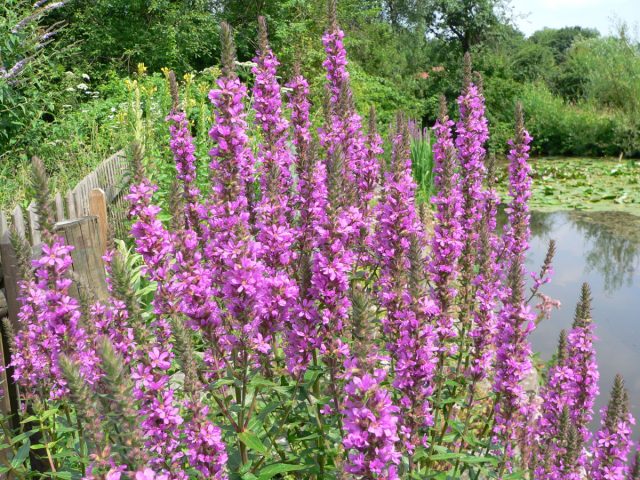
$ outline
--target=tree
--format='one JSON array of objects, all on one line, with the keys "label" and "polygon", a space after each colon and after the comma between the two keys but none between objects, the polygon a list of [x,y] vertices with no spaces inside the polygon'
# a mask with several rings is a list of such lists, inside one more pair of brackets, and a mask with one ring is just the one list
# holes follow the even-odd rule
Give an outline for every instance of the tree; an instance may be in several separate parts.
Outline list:
[{"label": "tree", "polygon": [[547,28],[534,32],[529,39],[534,43],[551,49],[554,55],[556,62],[560,63],[564,61],[569,50],[576,41],[582,39],[597,38],[600,34],[596,29],[575,26],[571,27],[564,27],[559,29]]},{"label": "tree", "polygon": [[468,52],[475,45],[481,42],[493,31],[501,25],[511,23],[507,9],[509,0],[425,0],[419,3],[419,13],[424,20],[427,35],[431,35],[441,39],[457,41],[464,53]]}]

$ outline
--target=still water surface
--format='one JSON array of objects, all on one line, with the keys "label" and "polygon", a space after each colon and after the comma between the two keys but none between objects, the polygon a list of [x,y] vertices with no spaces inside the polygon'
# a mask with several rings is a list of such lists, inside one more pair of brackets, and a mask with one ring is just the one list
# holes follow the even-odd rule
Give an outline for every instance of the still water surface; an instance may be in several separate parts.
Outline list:
[{"label": "still water surface", "polygon": [[[576,302],[583,282],[588,282],[592,290],[594,319],[597,339],[595,343],[600,374],[600,395],[596,404],[597,411],[606,404],[614,377],[618,372],[624,376],[629,392],[632,412],[640,424],[640,217],[618,212],[583,213],[579,212],[557,212],[551,213],[533,212],[531,220],[532,236],[528,265],[529,270],[538,270],[545,255],[549,239],[555,239],[557,245],[552,282],[543,287],[543,293],[562,302],[561,308],[552,312],[551,319],[542,321],[532,336],[533,349],[540,353],[543,360],[548,361],[555,351],[560,331],[571,327]],[[636,437],[640,432],[640,425],[635,425]]]}]

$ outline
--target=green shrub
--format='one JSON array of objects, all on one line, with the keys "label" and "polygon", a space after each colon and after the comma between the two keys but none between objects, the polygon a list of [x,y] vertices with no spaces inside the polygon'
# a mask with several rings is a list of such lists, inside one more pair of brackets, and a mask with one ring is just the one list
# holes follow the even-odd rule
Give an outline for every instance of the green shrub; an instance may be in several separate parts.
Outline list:
[{"label": "green shrub", "polygon": [[637,124],[622,113],[609,111],[586,103],[570,104],[553,95],[547,87],[539,84],[529,84],[523,90],[522,100],[527,116],[528,127],[535,139],[534,148],[537,153],[548,155],[581,156],[616,156],[622,153],[629,155],[636,155],[640,149],[637,132]]}]

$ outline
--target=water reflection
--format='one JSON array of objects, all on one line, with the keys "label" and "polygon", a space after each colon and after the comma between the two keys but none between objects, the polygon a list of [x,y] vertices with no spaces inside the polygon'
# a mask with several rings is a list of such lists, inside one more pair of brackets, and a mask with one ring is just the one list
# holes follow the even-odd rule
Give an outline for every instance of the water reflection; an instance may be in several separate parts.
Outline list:
[{"label": "water reflection", "polygon": [[578,229],[592,246],[586,254],[586,263],[589,270],[594,270],[604,277],[606,292],[613,293],[624,285],[630,286],[633,280],[634,273],[640,257],[640,218],[633,215],[617,212],[598,212],[589,214],[581,213],[574,213],[570,216]]},{"label": "water reflection", "polygon": [[[593,313],[597,336],[596,347],[601,378],[600,386],[603,393],[598,399],[597,408],[606,404],[609,389],[617,372],[624,376],[630,392],[632,412],[640,420],[640,377],[638,369],[640,362],[640,331],[638,327],[640,307],[640,217],[617,212],[584,213],[580,212],[560,212],[550,213],[534,212],[531,219],[532,237],[527,268],[537,271],[545,255],[548,241],[551,237],[557,241],[557,252],[554,264],[555,273],[551,284],[544,287],[544,293],[562,302],[562,308],[553,312],[550,320],[544,320],[532,335],[533,349],[539,352],[544,360],[549,360],[555,348],[560,330],[571,326],[575,304],[578,298],[581,284],[586,281],[591,285],[593,297]],[[636,426],[636,433],[640,433],[640,427]]]}]

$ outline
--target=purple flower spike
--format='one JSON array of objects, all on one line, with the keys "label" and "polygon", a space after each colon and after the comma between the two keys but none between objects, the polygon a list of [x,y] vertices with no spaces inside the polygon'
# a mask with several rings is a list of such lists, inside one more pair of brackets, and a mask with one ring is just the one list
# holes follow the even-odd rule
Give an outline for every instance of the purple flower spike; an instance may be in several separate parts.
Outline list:
[{"label": "purple flower spike", "polygon": [[348,382],[345,388],[345,395],[343,428],[345,432],[343,443],[348,455],[348,460],[345,468],[347,472],[360,478],[394,480],[398,479],[397,467],[401,459],[401,453],[395,449],[398,439],[398,407],[393,405],[390,394],[381,384],[387,375],[383,369],[376,369],[372,374],[359,371],[356,360],[347,363],[347,374]]},{"label": "purple flower spike", "polygon": [[439,312],[436,328],[442,352],[451,350],[455,347],[448,341],[457,336],[453,321],[452,306],[457,293],[454,283],[458,276],[458,263],[463,249],[462,204],[459,175],[456,171],[457,155],[452,136],[453,121],[448,118],[444,98],[442,98],[440,116],[434,127],[436,139],[433,149],[436,194],[432,200],[436,208],[434,233],[431,244],[432,255],[429,267],[434,287],[434,295]]},{"label": "purple flower spike", "polygon": [[627,460],[632,444],[631,440],[632,430],[635,420],[628,410],[628,400],[622,377],[618,374],[615,379],[610,401],[607,407],[601,410],[602,425],[593,442],[593,456],[590,474],[591,480],[626,480],[628,472]]}]

